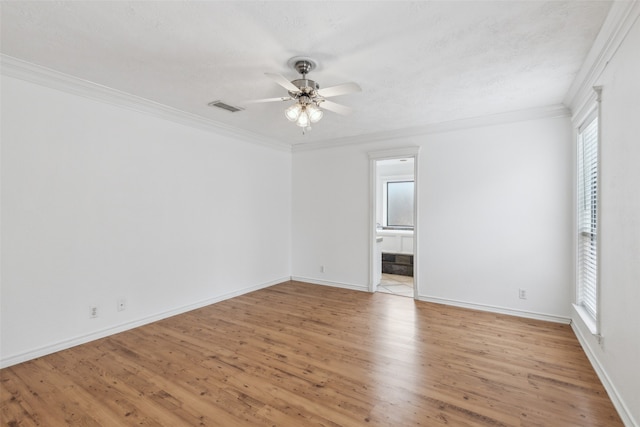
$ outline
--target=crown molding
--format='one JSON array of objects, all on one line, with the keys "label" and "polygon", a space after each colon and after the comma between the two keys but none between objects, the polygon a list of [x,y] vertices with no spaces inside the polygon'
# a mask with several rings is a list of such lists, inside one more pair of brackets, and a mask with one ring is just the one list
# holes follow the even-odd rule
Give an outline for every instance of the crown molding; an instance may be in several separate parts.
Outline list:
[{"label": "crown molding", "polygon": [[515,122],[548,118],[571,117],[571,112],[565,105],[551,105],[553,106],[540,107],[490,115],[443,122],[422,126],[354,136],[294,145],[292,147],[293,152],[314,150],[348,145],[363,144],[374,142],[394,140],[426,135],[480,127],[504,124]]},{"label": "crown molding", "polygon": [[636,0],[615,0],[581,68],[564,98],[563,104],[569,106],[574,114],[578,114],[585,106],[592,95],[592,88],[616,52],[630,30],[640,15],[640,2]]},{"label": "crown molding", "polygon": [[33,83],[90,99],[99,101],[181,124],[233,138],[237,138],[243,141],[284,151],[291,152],[291,145],[267,138],[261,135],[229,126],[213,120],[177,109],[140,97],[38,65],[6,55],[0,53],[0,74]]},{"label": "crown molding", "polygon": [[124,92],[117,90],[0,53],[0,70],[1,74],[87,98],[100,101],[192,127],[256,144],[287,152],[292,152],[331,148],[342,146],[394,140],[444,132],[546,118],[567,117],[571,115],[570,110],[563,105],[555,105],[437,123],[428,125],[394,130],[291,145],[251,132],[233,127]]}]

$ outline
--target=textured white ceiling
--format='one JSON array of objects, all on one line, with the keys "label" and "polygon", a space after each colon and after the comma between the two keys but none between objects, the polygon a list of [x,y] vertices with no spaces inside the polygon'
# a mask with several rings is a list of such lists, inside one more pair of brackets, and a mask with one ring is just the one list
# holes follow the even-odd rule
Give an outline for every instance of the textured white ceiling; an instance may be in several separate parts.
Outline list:
[{"label": "textured white ceiling", "polygon": [[[277,140],[293,144],[334,139],[419,127],[454,120],[560,104],[594,40],[611,5],[611,1],[568,1],[307,2],[253,2],[111,1],[1,2],[1,52],[8,55]],[[280,73],[293,80],[298,75],[286,65],[289,58],[298,55],[312,56],[321,65],[308,76],[324,87],[355,80],[364,92],[330,99],[355,109],[349,117],[328,112],[307,136],[282,115],[288,103],[251,104],[243,112],[231,113],[206,106],[208,102],[219,99],[234,105],[256,98],[286,96],[286,91],[265,76],[265,72]]]}]

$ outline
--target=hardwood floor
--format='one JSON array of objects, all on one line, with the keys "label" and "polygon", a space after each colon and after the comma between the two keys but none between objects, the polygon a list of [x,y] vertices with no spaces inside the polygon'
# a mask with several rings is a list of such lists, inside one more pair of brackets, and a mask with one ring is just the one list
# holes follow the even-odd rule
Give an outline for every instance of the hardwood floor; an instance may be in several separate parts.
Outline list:
[{"label": "hardwood floor", "polygon": [[25,363],[0,370],[0,406],[3,425],[92,426],[148,425],[165,426],[245,426],[249,425],[292,426],[438,426],[612,426],[623,425],[569,326],[422,302],[389,294],[373,294],[294,282],[287,282]]}]

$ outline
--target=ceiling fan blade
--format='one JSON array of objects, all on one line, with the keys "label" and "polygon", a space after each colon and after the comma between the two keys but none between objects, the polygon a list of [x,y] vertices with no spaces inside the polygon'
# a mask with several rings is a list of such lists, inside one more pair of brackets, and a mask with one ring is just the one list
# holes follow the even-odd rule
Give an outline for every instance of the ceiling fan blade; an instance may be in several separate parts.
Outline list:
[{"label": "ceiling fan blade", "polygon": [[282,75],[274,73],[265,73],[265,75],[269,77],[277,83],[286,89],[291,92],[300,92],[299,88],[294,85]]},{"label": "ceiling fan blade", "polygon": [[318,104],[320,108],[328,110],[342,115],[347,115],[349,114],[354,110],[350,107],[349,107],[329,101],[325,100],[324,100]]},{"label": "ceiling fan blade", "polygon": [[320,96],[325,97],[330,97],[348,94],[357,92],[361,92],[362,90],[359,85],[353,82],[348,82],[350,83],[346,83],[334,86],[321,89],[317,91]]},{"label": "ceiling fan blade", "polygon": [[294,99],[290,97],[278,97],[276,98],[257,99],[255,100],[245,101],[242,103],[247,104],[260,103],[277,102],[288,101]]}]

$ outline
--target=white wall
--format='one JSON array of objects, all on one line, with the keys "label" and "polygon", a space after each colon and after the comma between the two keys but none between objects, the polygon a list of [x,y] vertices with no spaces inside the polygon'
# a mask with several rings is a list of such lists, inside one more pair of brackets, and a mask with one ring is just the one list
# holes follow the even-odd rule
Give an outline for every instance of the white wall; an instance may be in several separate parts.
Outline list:
[{"label": "white wall", "polygon": [[[571,128],[568,118],[529,121],[441,134],[428,139],[421,152],[420,175],[420,230],[419,234],[420,294],[435,300],[453,301],[568,318],[572,295],[571,214],[572,183],[571,168]],[[519,299],[518,289],[526,289],[527,300]]]},{"label": "white wall", "polygon": [[[2,76],[2,217],[1,362],[4,366],[77,343],[282,280],[290,277],[291,153],[256,145],[9,77]],[[119,313],[115,307],[119,296],[127,299],[127,309]],[[89,306],[99,305],[99,318],[89,320]]]},{"label": "white wall", "polygon": [[640,426],[640,313],[638,306],[640,299],[640,86],[638,79],[640,72],[640,22],[637,21],[611,61],[594,83],[602,87],[601,117],[600,124],[601,135],[600,178],[600,226],[599,230],[600,246],[600,311],[602,340],[600,344],[591,334],[577,313],[573,313],[574,327],[587,352],[616,403],[622,406],[621,413],[628,425]]},{"label": "white wall", "polygon": [[[366,289],[369,278],[369,168],[368,152],[396,147],[421,145],[419,168],[418,290],[419,298],[509,311],[534,316],[541,314],[560,320],[569,318],[572,294],[571,171],[567,166],[571,161],[571,126],[568,118],[534,120],[427,135],[392,141],[295,152],[293,158],[293,275],[307,280]],[[527,289],[528,299],[518,299],[518,288]],[[319,265],[326,265],[325,273],[320,272]]]},{"label": "white wall", "polygon": [[[364,290],[368,289],[369,259],[369,191],[368,156],[361,148],[343,147],[329,150],[321,150],[295,153],[293,158],[292,177],[292,265],[293,277],[317,283],[327,282],[333,284]],[[326,267],[322,273],[321,266]]]}]

